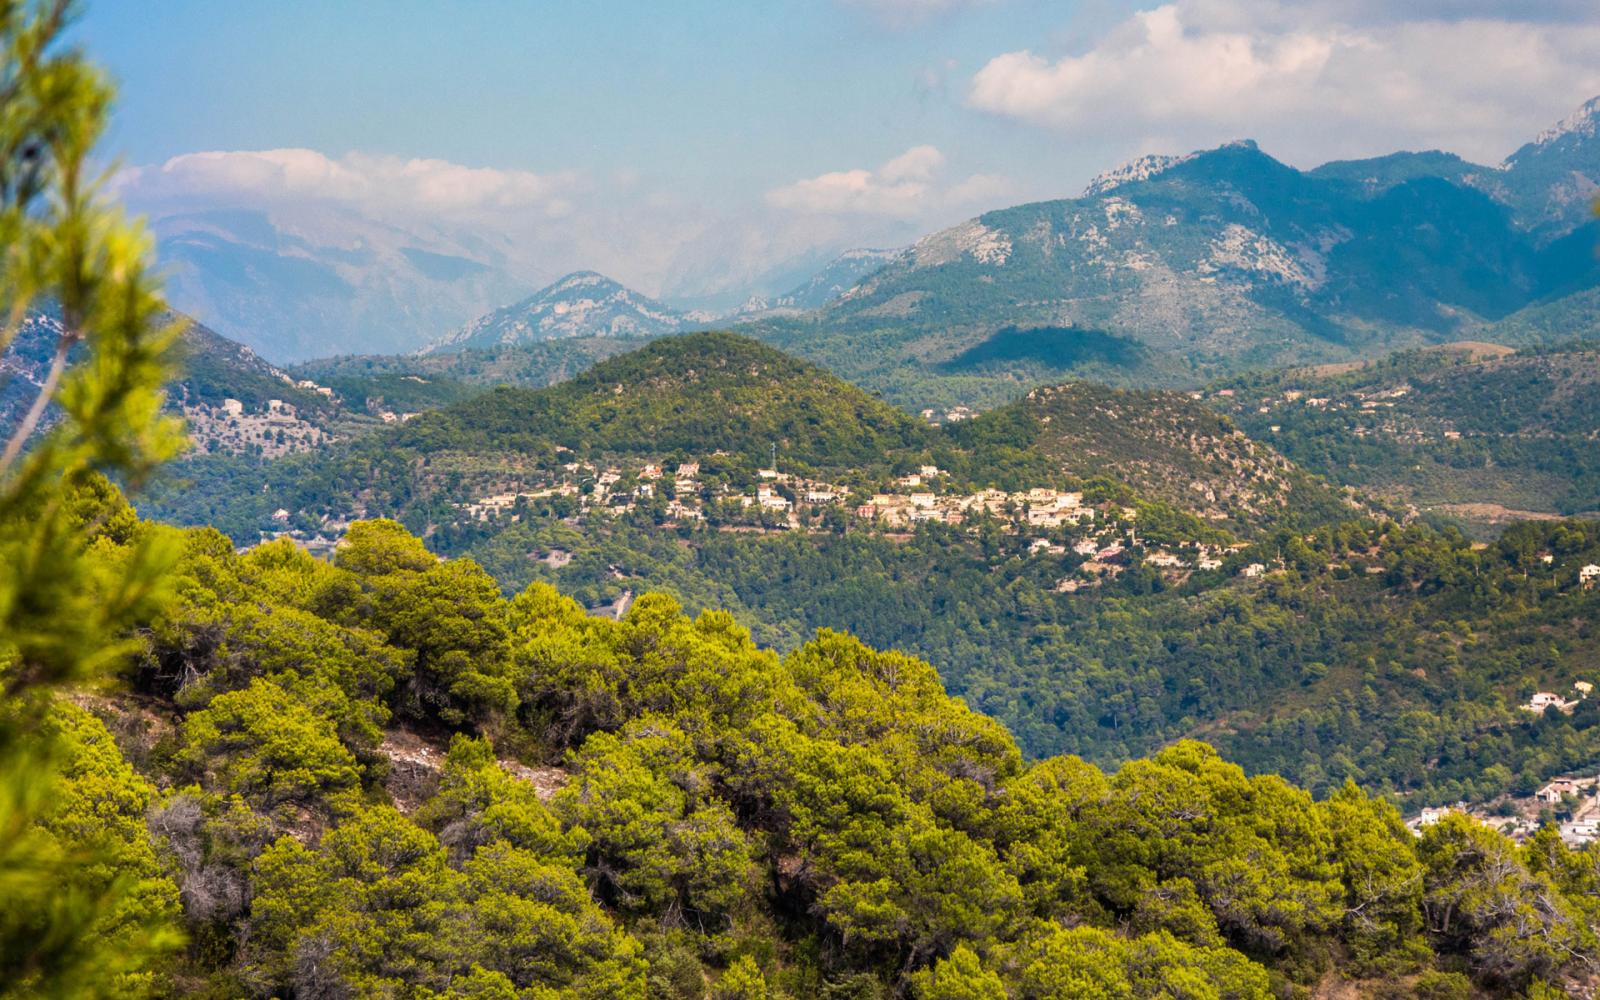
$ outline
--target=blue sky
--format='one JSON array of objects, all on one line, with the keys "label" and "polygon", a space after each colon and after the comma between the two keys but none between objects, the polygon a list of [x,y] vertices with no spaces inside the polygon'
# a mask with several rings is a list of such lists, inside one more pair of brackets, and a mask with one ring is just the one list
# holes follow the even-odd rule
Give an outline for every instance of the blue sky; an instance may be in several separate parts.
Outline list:
[{"label": "blue sky", "polygon": [[1133,0],[822,0],[760,3],[327,0],[102,0],[91,2],[76,35],[119,79],[122,91],[109,148],[133,168],[121,190],[136,207],[159,214],[180,205],[295,205],[329,198],[362,215],[405,226],[423,220],[489,228],[529,248],[534,271],[596,266],[651,291],[694,297],[720,267],[748,280],[802,258],[850,245],[901,243],[935,227],[1020,200],[1074,195],[1093,174],[1143,152],[1181,152],[1247,135],[1296,166],[1405,148],[1443,147],[1490,163],[1600,90],[1600,19],[1588,3],[1469,0],[1178,0],[1165,6]]},{"label": "blue sky", "polygon": [[1012,125],[965,107],[949,93],[995,53],[1069,37],[1078,23],[1109,19],[1114,8],[1102,4],[1093,15],[1059,4],[1017,2],[960,7],[911,19],[886,16],[869,5],[683,0],[664,3],[365,2],[212,2],[102,3],[90,7],[80,35],[122,82],[119,125],[111,143],[137,164],[199,150],[293,147],[442,158],[465,164],[540,171],[645,171],[677,184],[719,192],[886,160],[913,146],[931,143],[973,169],[1022,168],[1071,151],[1066,138]]}]

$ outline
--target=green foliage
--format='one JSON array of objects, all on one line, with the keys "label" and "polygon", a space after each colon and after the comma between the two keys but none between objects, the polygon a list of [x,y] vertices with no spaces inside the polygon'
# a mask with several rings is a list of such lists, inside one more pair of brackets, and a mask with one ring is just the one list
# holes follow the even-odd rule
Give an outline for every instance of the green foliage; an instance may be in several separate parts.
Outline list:
[{"label": "green foliage", "polygon": [[[122,630],[149,607],[172,552],[151,532],[130,537],[120,498],[96,480],[101,472],[137,482],[182,442],[172,421],[160,415],[168,349],[176,331],[158,327],[160,304],[146,266],[147,239],[101,201],[91,170],[92,149],[104,128],[112,91],[102,71],[59,40],[71,10],[65,0],[0,2],[0,295],[6,309],[0,351],[9,347],[29,310],[48,304],[60,328],[42,384],[0,451],[0,996],[114,996],[148,989],[146,970],[176,939],[160,930],[170,908],[153,895],[148,870],[120,848],[132,835],[111,822],[131,800],[114,798],[107,802],[106,829],[55,813],[63,783],[90,779],[72,768],[95,769],[46,724],[53,690],[65,683],[97,679],[131,649]],[[128,879],[106,877],[105,858],[128,869]],[[121,780],[112,768],[103,775],[113,785]]]},{"label": "green foliage", "polygon": [[269,680],[257,678],[246,688],[218,696],[204,709],[189,716],[185,723],[186,763],[195,770],[206,787],[242,796],[267,811],[284,804],[302,805],[357,787],[361,774],[356,760],[339,741],[331,723],[285,689]]},{"label": "green foliage", "polygon": [[432,836],[389,808],[360,811],[326,835],[315,851],[285,837],[257,859],[257,897],[253,909],[253,970],[264,982],[313,996],[333,990],[371,996],[421,988],[445,995],[458,975],[470,977],[468,995],[524,995],[594,1000],[606,997],[643,1000],[646,994],[638,945],[619,933],[589,899],[572,870],[499,840],[477,849],[459,869],[448,864],[445,850]]},{"label": "green foliage", "polygon": [[482,846],[501,840],[518,849],[576,866],[588,840],[581,831],[563,831],[559,820],[544,805],[530,786],[507,773],[497,762],[487,741],[456,735],[451,742],[436,794],[413,817],[419,824],[437,833],[456,861]]},{"label": "green foliage", "polygon": [[712,994],[713,1000],[768,1000],[770,994],[764,977],[758,965],[750,955],[739,956],[717,983]]},{"label": "green foliage", "polygon": [[[668,596],[644,594],[620,620],[595,618],[540,584],[509,600],[483,587],[481,571],[436,558],[392,521],[356,525],[336,565],[316,562],[279,543],[240,556],[212,531],[186,534],[171,601],[149,620],[135,678],[143,700],[112,716],[133,757],[176,788],[149,809],[150,836],[130,822],[117,826],[146,866],[154,855],[154,899],[180,898],[192,946],[172,975],[216,994],[562,997],[836,996],[841,997],[1264,997],[1307,986],[1328,973],[1398,979],[1470,968],[1475,989],[1501,996],[1559,974],[1595,951],[1599,866],[1544,833],[1524,851],[1459,818],[1414,839],[1393,809],[1347,782],[1321,803],[1273,775],[1251,777],[1204,744],[1183,741],[1107,775],[1079,758],[1025,761],[1005,729],[947,694],[929,663],[827,629],[780,658],[722,611],[689,616]],[[504,679],[514,707],[475,713],[469,699],[416,696],[447,676],[426,665],[453,654],[464,673]],[[1453,571],[1449,549],[1395,560],[1399,580]],[[101,555],[113,561],[149,529],[119,516]],[[1493,557],[1517,561],[1547,541],[1514,534]],[[124,798],[131,819],[151,800],[147,787]],[[448,751],[434,756],[427,742],[454,730]],[[563,766],[530,771],[506,755]],[[102,735],[95,745],[130,774]],[[1590,544],[1566,528],[1567,549]]]},{"label": "green foliage", "polygon": [[1427,871],[1424,883],[1423,910],[1440,951],[1465,956],[1477,976],[1491,983],[1520,987],[1551,972],[1571,954],[1583,935],[1566,902],[1546,876],[1533,873],[1525,866],[1515,846],[1503,836],[1454,814],[1425,830],[1417,852]]},{"label": "green foliage", "polygon": [[584,868],[600,899],[623,912],[659,914],[670,923],[691,923],[703,929],[725,926],[734,909],[745,899],[754,877],[752,849],[727,805],[708,795],[711,777],[695,765],[692,742],[671,723],[647,717],[630,725],[620,738],[602,732],[587,739],[572,760],[573,780],[551,803],[565,825],[590,841]]},{"label": "green foliage", "polygon": [[1066,1000],[1077,997],[1138,998],[1194,997],[1221,1000],[1264,1000],[1272,995],[1266,971],[1224,948],[1195,948],[1164,933],[1124,939],[1095,928],[1084,927],[1069,929],[1053,928],[1015,950],[1015,960],[1020,967],[1012,994],[1018,1000]]},{"label": "green foliage", "polygon": [[940,960],[931,967],[918,973],[914,980],[917,995],[924,1000],[1007,1000],[1008,996],[1003,980],[994,971],[983,968],[977,955],[965,945],[960,945],[946,958]]},{"label": "green foliage", "polygon": [[[102,723],[77,707],[59,703],[52,711],[44,730],[59,749],[57,776],[51,790],[52,805],[28,839],[48,865],[49,878],[46,894],[7,899],[6,938],[7,953],[25,941],[35,960],[56,950],[84,946],[63,937],[63,929],[88,916],[92,921],[84,930],[98,954],[96,967],[76,989],[126,997],[162,996],[172,987],[164,969],[147,961],[151,949],[164,947],[163,933],[178,918],[178,890],[159,862],[144,823],[153,788],[126,763]],[[115,904],[86,912],[75,912],[84,900],[113,899]],[[44,981],[26,977],[9,985],[24,990],[40,987]]]},{"label": "green foliage", "polygon": [[340,565],[356,574],[359,589],[346,613],[348,622],[383,632],[393,646],[416,651],[416,668],[402,697],[402,708],[413,717],[436,713],[448,723],[459,724],[470,718],[484,719],[516,708],[516,694],[508,673],[507,625],[498,587],[478,566],[466,561],[440,562],[396,522],[373,521],[354,526],[340,555]]}]

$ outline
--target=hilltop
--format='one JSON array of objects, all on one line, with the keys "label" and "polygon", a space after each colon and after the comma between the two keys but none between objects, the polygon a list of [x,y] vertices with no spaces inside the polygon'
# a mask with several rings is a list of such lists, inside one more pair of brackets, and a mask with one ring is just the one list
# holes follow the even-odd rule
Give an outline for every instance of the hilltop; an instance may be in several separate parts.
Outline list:
[{"label": "hilltop", "polygon": [[[640,338],[603,336],[568,338],[521,343],[482,349],[466,349],[407,355],[348,355],[312,360],[288,368],[295,376],[333,385],[348,381],[412,376],[484,388],[500,385],[515,385],[538,388],[575,377],[599,361],[639,348],[646,341]],[[440,405],[458,400],[440,400]]]},{"label": "hilltop", "polygon": [[1068,475],[1082,479],[1106,477],[1124,484],[1144,498],[1161,501],[1210,522],[1244,533],[1294,516],[1318,522],[1336,520],[1358,509],[1269,446],[1254,440],[1227,419],[1184,393],[1112,389],[1081,381],[1034,390],[1019,402],[986,415],[956,433],[959,438],[983,433],[989,424],[1028,426],[1033,447]]},{"label": "hilltop", "polygon": [[552,339],[606,336],[617,337],[642,337],[674,332],[684,325],[687,317],[668,306],[627,288],[594,271],[579,271],[565,276],[523,300],[490,312],[426,347],[423,354],[475,349],[485,349]]},{"label": "hilltop", "polygon": [[786,462],[834,467],[882,463],[927,441],[926,431],[906,415],[823,370],[744,337],[708,331],[655,341],[637,350],[601,362],[575,378],[543,390],[505,387],[416,421],[404,430],[399,442],[461,450],[494,450],[537,439],[585,454],[625,454],[718,451],[759,458],[775,446]]}]

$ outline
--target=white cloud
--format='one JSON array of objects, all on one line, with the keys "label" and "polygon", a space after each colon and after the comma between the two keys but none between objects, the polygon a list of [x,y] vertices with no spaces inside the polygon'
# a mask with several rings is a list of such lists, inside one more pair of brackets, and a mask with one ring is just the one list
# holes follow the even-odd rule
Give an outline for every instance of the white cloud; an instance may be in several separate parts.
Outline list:
[{"label": "white cloud", "polygon": [[950,186],[940,183],[946,157],[932,145],[920,145],[907,150],[873,170],[862,168],[825,173],[768,191],[766,199],[771,206],[799,213],[836,215],[857,214],[912,219],[960,207],[1005,190],[1007,183],[996,175],[974,175]]},{"label": "white cloud", "polygon": [[1083,52],[1053,59],[1025,50],[996,55],[973,78],[967,102],[977,109],[1085,137],[1112,138],[1133,146],[1148,146],[1151,134],[1199,146],[1246,135],[1261,139],[1268,150],[1298,162],[1387,152],[1395,148],[1441,147],[1481,160],[1497,161],[1549,120],[1600,92],[1600,25],[1554,24],[1476,17],[1447,21],[1435,3],[1438,19],[1371,22],[1360,3],[1309,5],[1269,0],[1178,0],[1131,16]]},{"label": "white cloud", "polygon": [[1010,194],[1010,182],[993,174],[951,175],[941,150],[919,144],[873,169],[839,171],[784,186],[755,201],[690,198],[659,186],[639,170],[620,168],[595,177],[474,167],[445,161],[352,153],[335,156],[308,149],[195,152],[120,173],[115,191],[133,210],[150,216],[158,232],[189,233],[213,225],[226,236],[234,223],[212,213],[245,210],[260,216],[285,243],[264,237],[260,249],[292,255],[330,251],[333,260],[387,254],[409,247],[468,257],[497,267],[533,288],[570,269],[593,268],[649,293],[732,305],[753,291],[777,293],[800,281],[794,272],[851,246],[900,246],[937,227],[1000,203]]},{"label": "white cloud", "polygon": [[225,200],[259,204],[282,202],[330,201],[357,207],[376,214],[459,216],[508,211],[560,215],[570,207],[565,197],[578,183],[574,176],[466,166],[439,159],[408,159],[352,153],[336,159],[314,150],[293,148],[255,151],[212,151],[178,155],[159,165],[128,170],[117,179],[120,193],[139,201]]},{"label": "white cloud", "polygon": [[945,157],[937,148],[930,145],[919,145],[892,159],[879,168],[877,175],[881,180],[892,183],[905,182],[920,183],[930,181],[945,163]]}]

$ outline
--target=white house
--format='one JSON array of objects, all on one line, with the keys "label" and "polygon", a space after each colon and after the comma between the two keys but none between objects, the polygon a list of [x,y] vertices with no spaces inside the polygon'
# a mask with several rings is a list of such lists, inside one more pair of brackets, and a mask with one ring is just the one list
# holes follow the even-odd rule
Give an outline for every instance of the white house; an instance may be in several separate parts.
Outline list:
[{"label": "white house", "polygon": [[760,486],[758,490],[757,499],[760,506],[767,509],[783,511],[789,509],[790,501],[767,486]]},{"label": "white house", "polygon": [[1600,565],[1594,564],[1589,564],[1584,566],[1580,569],[1578,578],[1581,586],[1586,589],[1593,588],[1600,579]]},{"label": "white house", "polygon": [[1553,707],[1559,710],[1565,708],[1566,702],[1558,695],[1551,692],[1537,692],[1530,699],[1529,703],[1522,707],[1526,710],[1541,714]]},{"label": "white house", "polygon": [[1257,562],[1248,565],[1242,570],[1243,575],[1248,578],[1254,578],[1261,577],[1266,572],[1266,568],[1264,564]]},{"label": "white house", "polygon": [[1570,846],[1577,846],[1586,844],[1594,840],[1600,833],[1600,820],[1589,818],[1579,820],[1575,819],[1560,825],[1558,831],[1563,841]]}]

